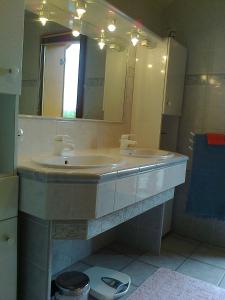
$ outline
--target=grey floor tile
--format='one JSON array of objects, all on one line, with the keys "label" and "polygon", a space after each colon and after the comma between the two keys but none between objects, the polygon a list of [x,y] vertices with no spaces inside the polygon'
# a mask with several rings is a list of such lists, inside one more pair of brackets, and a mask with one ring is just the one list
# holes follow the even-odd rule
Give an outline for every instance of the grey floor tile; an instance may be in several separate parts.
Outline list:
[{"label": "grey floor tile", "polygon": [[213,266],[197,261],[195,260],[189,259],[184,262],[184,264],[177,269],[177,272],[179,272],[188,276],[196,278],[213,284],[218,285],[222,279],[225,273],[225,270],[223,270]]},{"label": "grey floor tile", "polygon": [[164,267],[170,269],[175,270],[185,261],[185,257],[183,257],[169,251],[163,249],[160,256],[157,256],[150,253],[148,253],[138,258],[140,259],[137,259],[143,262],[148,263],[156,267]]},{"label": "grey floor tile", "polygon": [[202,262],[207,263],[220,268],[224,268],[225,270],[225,249],[221,248],[214,247],[207,245],[200,245],[194,252],[191,257]]},{"label": "grey floor tile", "polygon": [[91,267],[91,266],[82,262],[77,262],[79,263],[76,263],[72,265],[68,268],[64,271],[70,272],[68,271],[76,271],[83,272],[89,268]]},{"label": "grey floor tile", "polygon": [[107,247],[107,248],[118,253],[123,254],[127,256],[132,257],[134,259],[138,258],[139,256],[144,254],[144,251],[134,248],[129,247],[123,244],[115,243],[112,244]]},{"label": "grey floor tile", "polygon": [[182,237],[175,234],[171,234],[163,239],[162,242],[162,248],[170,251],[185,257],[189,257],[197,247],[200,243],[196,241],[188,239],[182,238]]},{"label": "grey floor tile", "polygon": [[131,277],[131,281],[133,285],[138,286],[139,286],[157,270],[159,268],[157,268],[145,263],[137,261],[134,261],[121,271],[127,274]]},{"label": "grey floor tile", "polygon": [[219,285],[221,288],[225,289],[225,275]]},{"label": "grey floor tile", "polygon": [[109,268],[116,270],[120,270],[127,266],[129,263],[133,261],[133,259],[124,255],[116,253],[112,251],[108,251],[104,250],[104,251],[99,252],[88,257],[82,260],[83,263],[94,266],[97,266]]}]

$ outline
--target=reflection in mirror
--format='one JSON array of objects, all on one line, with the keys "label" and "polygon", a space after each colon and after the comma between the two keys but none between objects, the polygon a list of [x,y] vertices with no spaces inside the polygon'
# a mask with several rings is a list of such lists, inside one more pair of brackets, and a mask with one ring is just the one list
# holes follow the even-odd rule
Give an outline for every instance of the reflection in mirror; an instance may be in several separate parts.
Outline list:
[{"label": "reflection in mirror", "polygon": [[21,114],[36,115],[47,117],[80,118],[113,121],[122,121],[125,87],[127,55],[127,48],[114,43],[112,43],[101,50],[96,39],[85,35],[74,37],[70,29],[54,22],[48,22],[44,27],[38,20],[37,15],[27,10],[25,16],[24,43],[23,72],[23,83],[19,109]]}]

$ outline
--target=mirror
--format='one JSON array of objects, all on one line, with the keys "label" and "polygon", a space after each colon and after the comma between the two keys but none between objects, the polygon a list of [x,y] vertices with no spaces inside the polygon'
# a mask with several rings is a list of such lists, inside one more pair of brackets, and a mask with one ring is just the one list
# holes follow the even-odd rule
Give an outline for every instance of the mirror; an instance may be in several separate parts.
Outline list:
[{"label": "mirror", "polygon": [[22,78],[22,93],[20,98],[19,113],[27,115],[36,115],[46,117],[60,117],[72,119],[79,118],[121,122],[123,118],[123,110],[126,78],[127,56],[127,47],[111,43],[109,46],[101,50],[96,39],[83,34],[78,37],[73,36],[70,29],[62,25],[52,21],[43,26],[38,20],[38,16],[31,11],[25,10],[25,17],[23,69]]},{"label": "mirror", "polygon": [[[123,121],[124,100],[126,95],[131,93],[126,91],[126,83],[132,81],[135,65],[134,48],[138,45],[152,49],[156,47],[158,38],[139,23],[131,19],[103,0],[26,0],[24,35],[24,49],[22,83],[22,92],[19,109],[21,114],[35,115],[46,117],[75,119],[76,118],[92,119],[119,122]],[[129,64],[132,59],[132,68]]]}]

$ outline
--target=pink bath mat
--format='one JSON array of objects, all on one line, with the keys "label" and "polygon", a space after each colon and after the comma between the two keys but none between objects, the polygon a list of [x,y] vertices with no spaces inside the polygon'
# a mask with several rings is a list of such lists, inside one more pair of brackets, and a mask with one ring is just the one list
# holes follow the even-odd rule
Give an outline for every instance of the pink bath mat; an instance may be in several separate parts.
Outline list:
[{"label": "pink bath mat", "polygon": [[177,272],[162,268],[161,268],[156,272],[148,279],[133,293],[128,297],[128,300],[225,300],[225,290],[208,283],[186,276]]}]

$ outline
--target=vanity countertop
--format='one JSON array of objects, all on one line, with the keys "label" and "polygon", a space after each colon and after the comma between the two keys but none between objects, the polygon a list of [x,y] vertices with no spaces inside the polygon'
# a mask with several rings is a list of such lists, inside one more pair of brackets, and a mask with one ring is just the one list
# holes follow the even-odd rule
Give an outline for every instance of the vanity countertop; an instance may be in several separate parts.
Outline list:
[{"label": "vanity countertop", "polygon": [[65,180],[68,182],[79,182],[83,181],[87,182],[99,182],[113,180],[119,177],[130,176],[139,173],[145,172],[149,172],[150,170],[162,168],[176,164],[187,163],[188,157],[180,154],[174,153],[174,156],[166,159],[150,158],[142,158],[138,157],[128,156],[121,155],[119,149],[101,149],[97,150],[79,151],[74,154],[80,155],[97,154],[113,156],[121,159],[122,163],[115,167],[94,168],[76,169],[64,169],[49,167],[45,167],[33,162],[31,158],[24,158],[19,161],[18,173],[24,177],[31,178],[39,181],[50,182],[65,182]]}]

